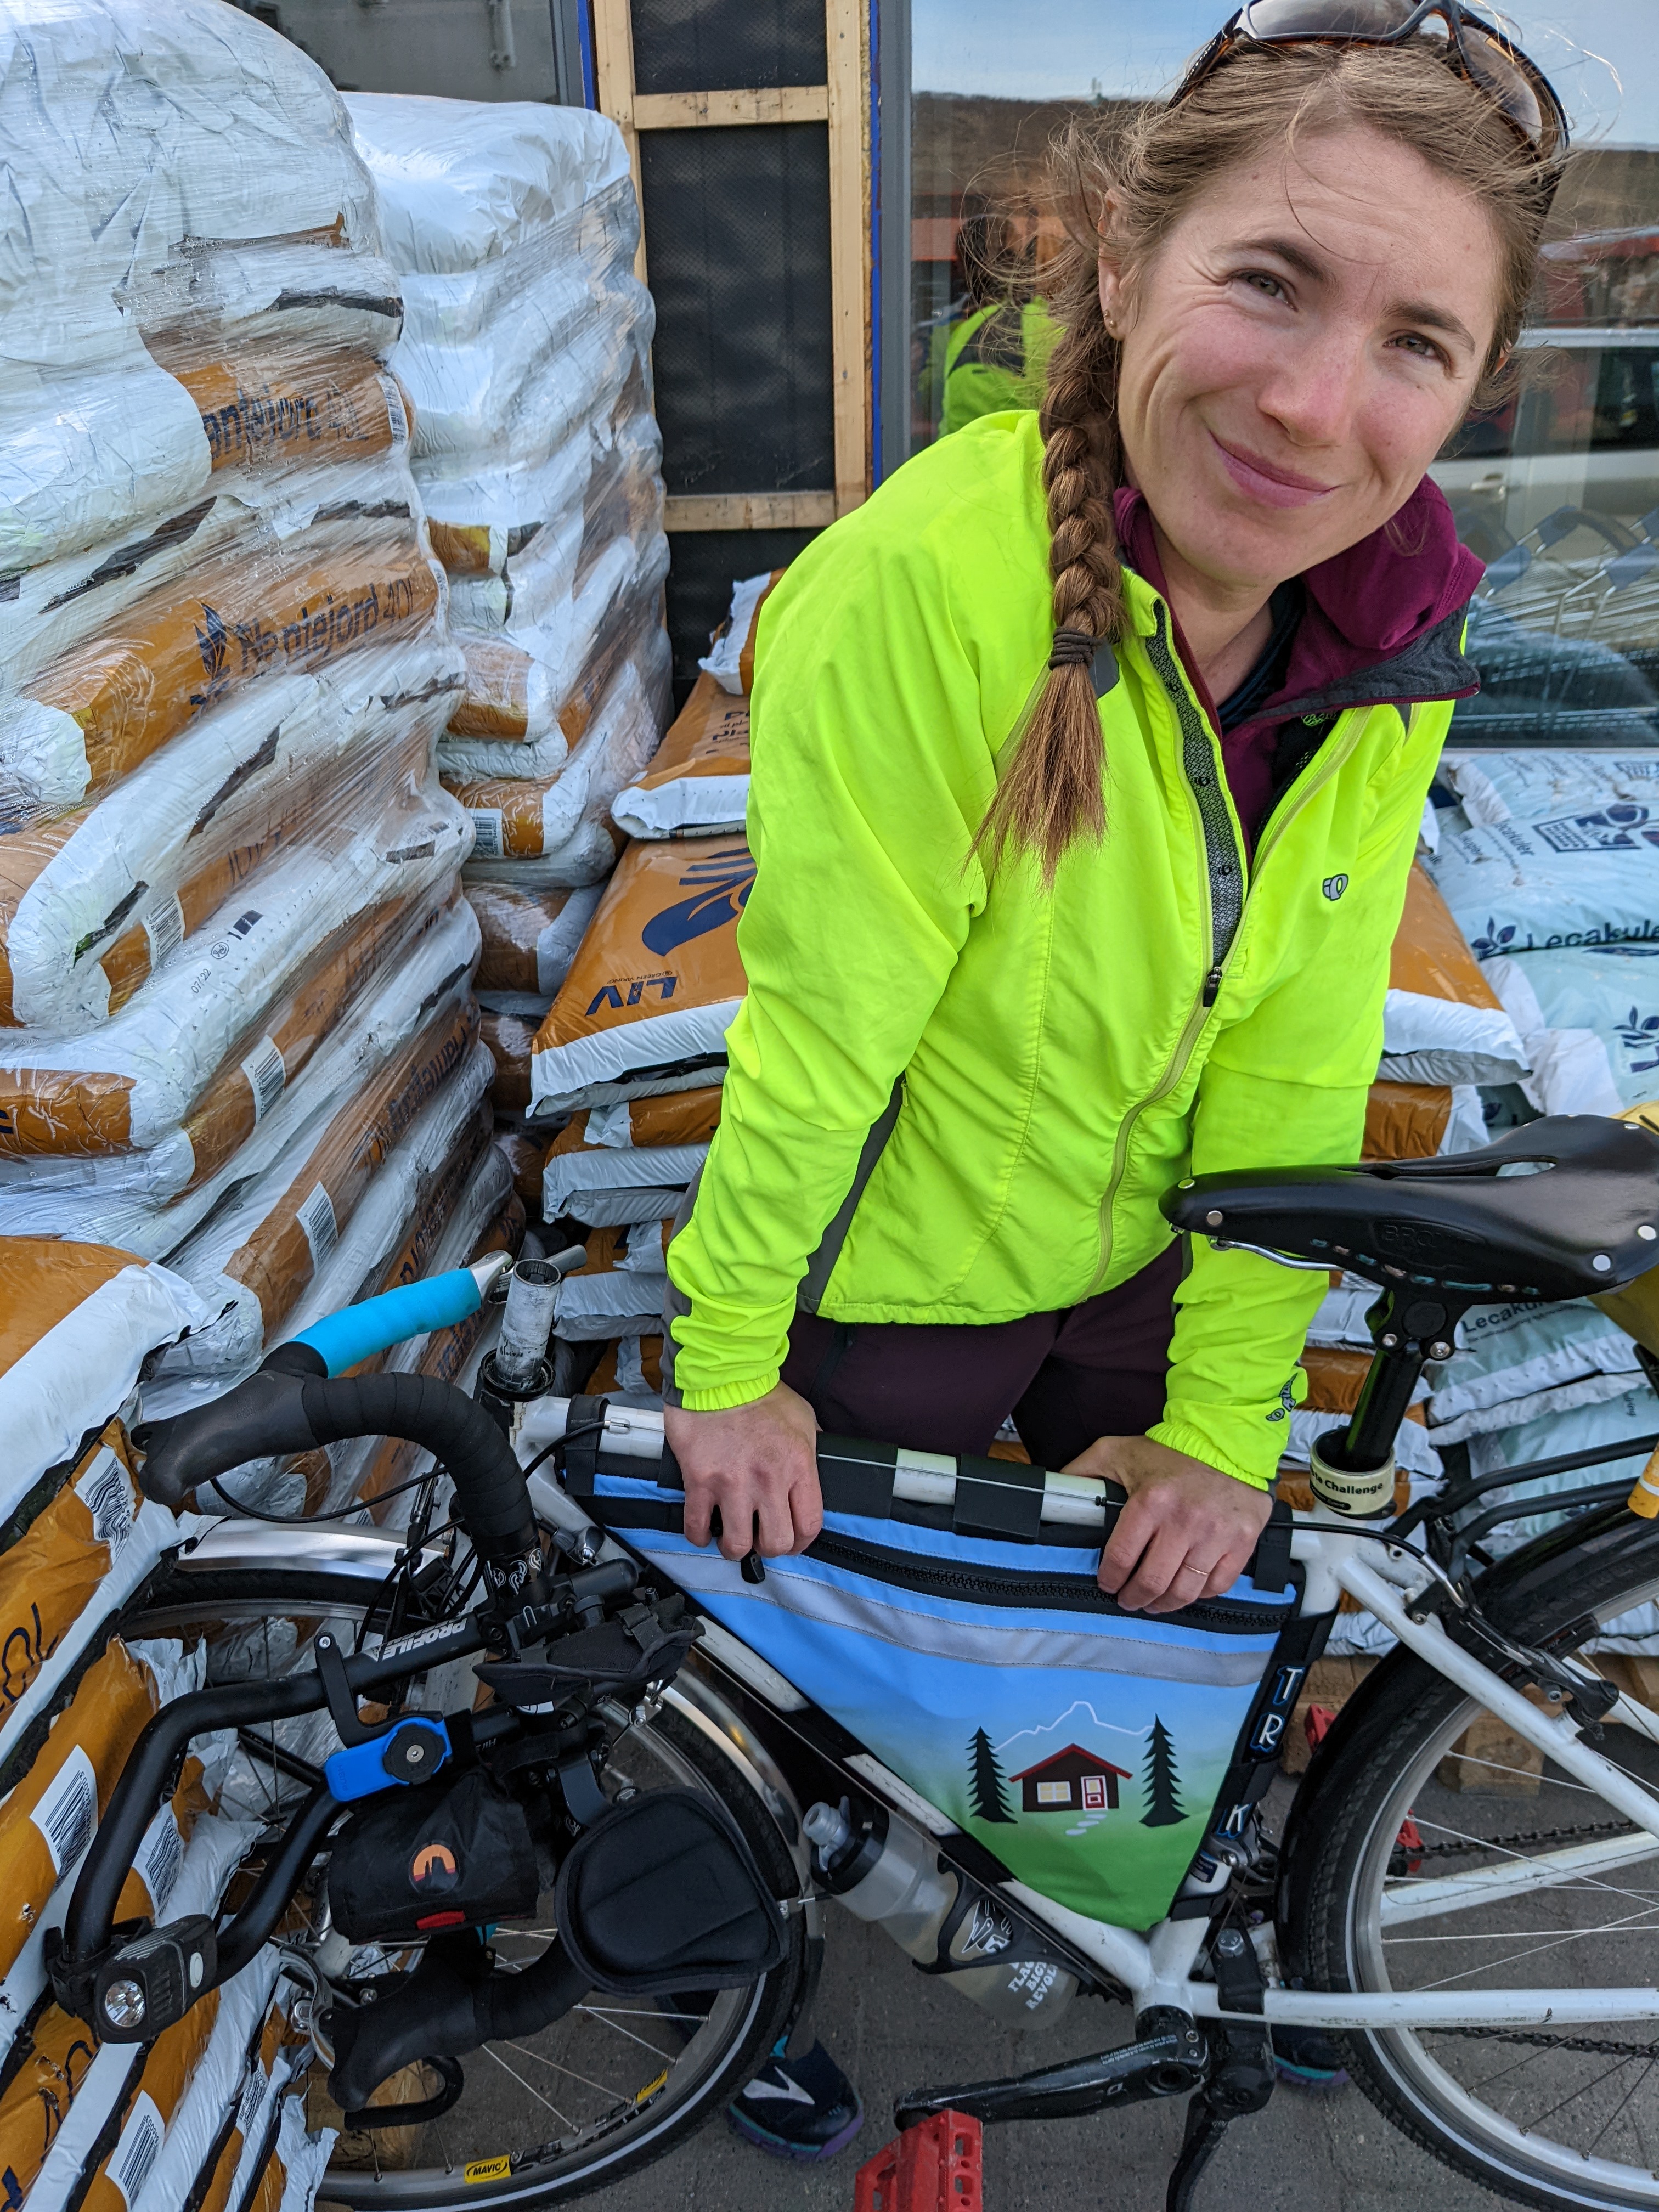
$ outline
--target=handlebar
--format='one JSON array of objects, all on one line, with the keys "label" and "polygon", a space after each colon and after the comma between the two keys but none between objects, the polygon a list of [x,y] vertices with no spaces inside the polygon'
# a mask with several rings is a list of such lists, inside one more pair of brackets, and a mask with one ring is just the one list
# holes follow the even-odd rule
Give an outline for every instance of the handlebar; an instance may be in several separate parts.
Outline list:
[{"label": "handlebar", "polygon": [[[478,1557],[493,1600],[514,1607],[543,1601],[546,1593],[535,1519],[524,1476],[504,1434],[485,1410],[450,1383],[411,1373],[331,1376],[328,1353],[315,1344],[295,1339],[270,1353],[258,1371],[216,1401],[168,1420],[143,1424],[133,1431],[133,1441],[146,1456],[139,1480],[147,1497],[177,1508],[190,1492],[250,1460],[275,1453],[297,1453],[358,1437],[396,1437],[430,1450],[454,1483],[456,1512]],[[343,1322],[386,1303],[380,1298],[330,1319]]]}]

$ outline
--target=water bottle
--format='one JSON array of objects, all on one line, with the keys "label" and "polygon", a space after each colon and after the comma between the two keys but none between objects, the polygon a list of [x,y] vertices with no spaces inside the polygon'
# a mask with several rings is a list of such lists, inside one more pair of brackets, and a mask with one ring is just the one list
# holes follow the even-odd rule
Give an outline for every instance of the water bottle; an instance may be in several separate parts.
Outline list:
[{"label": "water bottle", "polygon": [[[802,1824],[813,1849],[814,1869],[842,1905],[861,1919],[879,1924],[916,1962],[932,1967],[939,1960],[941,1934],[958,1904],[965,1879],[943,1864],[929,1838],[895,1814],[878,1811],[875,1823],[855,1829],[847,1800],[838,1808],[821,1802],[810,1808]],[[1016,1939],[1016,1922],[993,1894],[969,1882],[969,1899],[948,1940],[945,1955],[955,1963],[941,1978],[1008,2026],[1045,2027],[1058,2021],[1079,1988],[1074,1974],[1049,1960],[997,1959]]]}]

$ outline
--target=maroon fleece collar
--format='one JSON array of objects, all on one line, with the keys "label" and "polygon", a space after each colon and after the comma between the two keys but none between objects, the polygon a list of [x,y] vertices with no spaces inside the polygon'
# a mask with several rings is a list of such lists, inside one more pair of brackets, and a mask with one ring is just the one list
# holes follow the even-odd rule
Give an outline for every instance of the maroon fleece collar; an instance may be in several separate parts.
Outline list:
[{"label": "maroon fleece collar", "polygon": [[[1280,702],[1316,702],[1322,693],[1396,657],[1467,604],[1484,574],[1484,564],[1458,540],[1452,513],[1440,489],[1426,477],[1392,520],[1357,544],[1304,572],[1307,604],[1292,648],[1285,684],[1237,735],[1279,719]],[[1114,495],[1115,520],[1128,564],[1168,599],[1150,508],[1139,489],[1123,486]],[[1190,654],[1182,650],[1182,659],[1214,721],[1214,707],[1195,674]]]}]

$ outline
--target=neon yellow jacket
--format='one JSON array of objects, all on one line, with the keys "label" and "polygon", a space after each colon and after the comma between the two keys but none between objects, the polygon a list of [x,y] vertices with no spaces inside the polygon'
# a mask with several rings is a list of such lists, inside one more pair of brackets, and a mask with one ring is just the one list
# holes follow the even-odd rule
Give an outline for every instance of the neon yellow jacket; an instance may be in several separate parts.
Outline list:
[{"label": "neon yellow jacket", "polygon": [[[1173,651],[1168,605],[1127,571],[1132,635],[1095,665],[1106,757],[1107,836],[1071,848],[1048,894],[1029,858],[988,876],[968,851],[994,790],[998,753],[1046,665],[1051,624],[1036,418],[990,416],[919,456],[799,556],[767,603],[760,628],[749,835],[759,870],[738,933],[750,993],[729,1033],[725,1104],[691,1221],[670,1248],[669,1273],[690,1306],[674,1327],[677,1393],[694,1411],[744,1404],[775,1384],[801,1281],[817,1252],[805,1302],[837,1321],[986,1323],[1072,1305],[1133,1276],[1167,1244],[1158,1196],[1186,1173],[1358,1158],[1367,1088],[1377,1070],[1389,958],[1425,796],[1456,693],[1469,687],[1460,612],[1348,690],[1407,702],[1311,714],[1313,755],[1269,813],[1249,868],[1212,728]],[[1303,1379],[1295,1365],[1324,1278],[1197,1242],[1181,1292],[1161,1441],[1255,1485],[1271,1478]],[[902,1078],[896,1121],[871,1143]]]},{"label": "neon yellow jacket", "polygon": [[947,435],[991,412],[1040,406],[1048,357],[1061,332],[1041,300],[982,307],[952,326],[946,340],[940,433]]}]

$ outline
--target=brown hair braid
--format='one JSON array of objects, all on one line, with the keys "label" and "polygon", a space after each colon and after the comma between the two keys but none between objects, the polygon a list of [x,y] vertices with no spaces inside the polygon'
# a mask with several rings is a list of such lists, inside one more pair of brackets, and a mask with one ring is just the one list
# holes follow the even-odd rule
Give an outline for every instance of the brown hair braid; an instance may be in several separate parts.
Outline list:
[{"label": "brown hair braid", "polygon": [[[1177,223],[1220,175],[1277,144],[1287,147],[1359,125],[1418,153],[1432,170],[1461,186],[1492,221],[1500,257],[1498,327],[1474,406],[1492,405],[1524,313],[1556,175],[1534,160],[1491,100],[1450,70],[1425,43],[1424,48],[1311,47],[1259,48],[1239,54],[1176,106],[1146,109],[1125,127],[1073,123],[1056,140],[1043,204],[1060,216],[1065,241],[1048,263],[1041,288],[1063,333],[1050,356],[1041,417],[1054,628],[1115,645],[1123,633],[1125,604],[1111,495],[1125,478],[1116,410],[1121,343],[1103,327],[1097,291],[1100,259],[1110,253],[1129,294]],[[1069,846],[1104,834],[1103,750],[1095,690],[1087,664],[1066,654],[1066,640],[1010,739],[1012,756],[974,844],[994,865],[1008,845],[1036,854],[1048,883]]]}]

